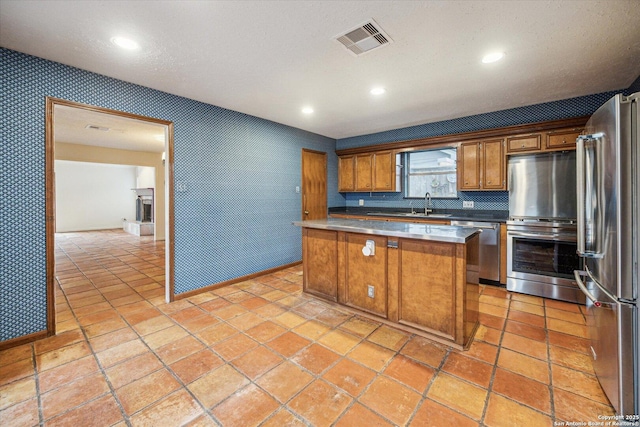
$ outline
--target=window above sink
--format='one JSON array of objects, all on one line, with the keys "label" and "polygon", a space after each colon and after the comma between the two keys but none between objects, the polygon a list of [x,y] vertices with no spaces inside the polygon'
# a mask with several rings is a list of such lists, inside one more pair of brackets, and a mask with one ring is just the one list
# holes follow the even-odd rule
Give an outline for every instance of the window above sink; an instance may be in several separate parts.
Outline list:
[{"label": "window above sink", "polygon": [[457,177],[457,152],[455,147],[440,148],[418,151],[412,151],[400,153],[401,172],[399,177],[402,183],[404,198],[424,198],[427,191],[434,198],[458,198],[456,181]]}]

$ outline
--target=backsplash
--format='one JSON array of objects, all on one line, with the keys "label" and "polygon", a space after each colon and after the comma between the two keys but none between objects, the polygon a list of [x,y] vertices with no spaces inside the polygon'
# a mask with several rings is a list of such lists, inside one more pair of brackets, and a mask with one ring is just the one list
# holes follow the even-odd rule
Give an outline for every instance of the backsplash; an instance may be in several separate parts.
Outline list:
[{"label": "backsplash", "polygon": [[[485,210],[508,211],[508,192],[503,191],[461,192],[459,190],[457,199],[432,199],[432,205],[434,209],[463,209],[463,201],[474,201],[474,210]],[[392,208],[408,208],[412,207],[417,210],[424,209],[424,199],[407,199],[403,198],[402,193],[346,193],[346,207],[355,207],[359,206],[359,200],[364,200],[364,206]]]}]

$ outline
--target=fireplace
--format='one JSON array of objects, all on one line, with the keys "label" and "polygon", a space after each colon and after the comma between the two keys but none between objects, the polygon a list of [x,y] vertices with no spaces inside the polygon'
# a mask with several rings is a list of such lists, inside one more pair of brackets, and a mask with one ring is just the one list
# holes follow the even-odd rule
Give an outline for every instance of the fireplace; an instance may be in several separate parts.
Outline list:
[{"label": "fireplace", "polygon": [[136,194],[136,222],[154,222],[153,208],[154,198],[153,192],[153,188],[138,188],[133,190]]},{"label": "fireplace", "polygon": [[154,188],[136,188],[131,190],[136,194],[134,201],[136,209],[136,215],[135,222],[124,220],[123,229],[127,232],[135,235],[142,236],[154,235]]}]

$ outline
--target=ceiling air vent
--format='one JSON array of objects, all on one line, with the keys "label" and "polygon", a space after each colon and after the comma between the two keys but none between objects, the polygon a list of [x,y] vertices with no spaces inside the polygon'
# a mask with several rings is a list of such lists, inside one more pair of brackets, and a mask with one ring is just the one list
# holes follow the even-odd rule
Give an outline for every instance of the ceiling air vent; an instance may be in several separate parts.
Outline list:
[{"label": "ceiling air vent", "polygon": [[343,45],[349,51],[356,56],[366,53],[376,48],[387,45],[392,42],[389,36],[381,30],[381,27],[371,19],[370,21],[366,22],[351,30],[343,34],[336,36],[335,39]]}]

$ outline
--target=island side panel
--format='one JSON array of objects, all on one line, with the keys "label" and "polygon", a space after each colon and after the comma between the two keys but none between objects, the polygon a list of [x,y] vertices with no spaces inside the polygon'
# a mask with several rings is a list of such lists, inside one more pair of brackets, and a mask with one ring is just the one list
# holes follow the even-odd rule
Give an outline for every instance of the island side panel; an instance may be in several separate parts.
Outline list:
[{"label": "island side panel", "polygon": [[467,241],[463,254],[466,258],[466,263],[465,280],[463,281],[464,287],[463,295],[465,296],[464,301],[464,340],[463,344],[466,349],[471,344],[472,339],[479,324],[479,273],[480,269],[479,262],[479,236],[477,235]]},{"label": "island side panel", "polygon": [[338,232],[334,231],[309,228],[303,228],[303,287],[304,291],[325,299],[336,302],[337,298],[338,272]]},{"label": "island side panel", "polygon": [[[386,318],[387,312],[387,237],[350,233],[346,234],[346,290],[344,304]],[[375,254],[368,256],[363,255],[362,250],[368,240],[375,242]],[[370,285],[373,292],[373,297],[368,294]]]},{"label": "island side panel", "polygon": [[398,307],[399,323],[418,328],[458,343],[456,335],[456,282],[457,278],[456,245],[451,243],[437,242],[423,242],[415,240],[400,239],[399,246],[400,253],[399,258],[399,302]]}]

